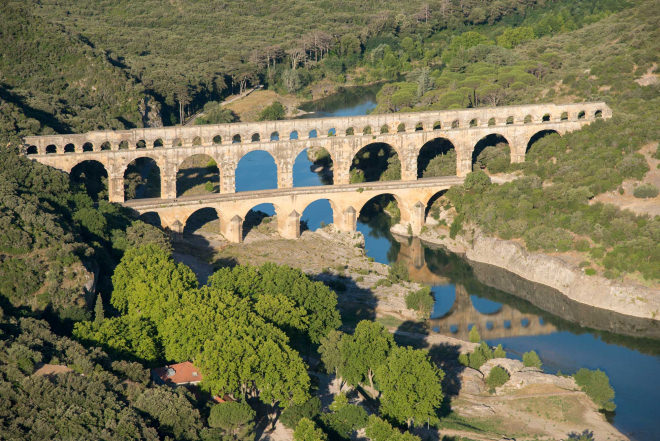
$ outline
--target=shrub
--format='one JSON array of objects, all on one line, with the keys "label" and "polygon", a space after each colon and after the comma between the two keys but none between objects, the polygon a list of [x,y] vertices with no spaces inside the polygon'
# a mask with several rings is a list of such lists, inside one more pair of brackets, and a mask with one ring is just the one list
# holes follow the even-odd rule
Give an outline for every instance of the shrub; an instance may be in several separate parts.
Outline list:
[{"label": "shrub", "polygon": [[539,357],[536,352],[532,350],[532,351],[524,353],[522,358],[523,364],[526,367],[533,367],[541,369],[542,363]]},{"label": "shrub", "polygon": [[432,311],[434,303],[434,299],[428,286],[425,286],[419,290],[410,292],[406,296],[406,307],[417,311],[421,317],[428,318]]},{"label": "shrub", "polygon": [[454,219],[450,227],[449,236],[453,239],[460,233],[462,232],[463,226],[463,222],[464,218],[463,215],[459,215]]},{"label": "shrub", "polygon": [[506,353],[503,348],[501,344],[498,344],[498,345],[493,352],[493,358],[506,358]]},{"label": "shrub", "polygon": [[485,172],[478,170],[479,171],[472,172],[467,175],[464,182],[464,187],[466,191],[473,192],[483,192],[491,183],[489,176]]},{"label": "shrub", "polygon": [[206,182],[204,187],[206,192],[212,192],[214,191],[214,187],[213,183],[209,181],[210,182]]},{"label": "shrub", "polygon": [[388,275],[387,277],[390,282],[395,283],[401,281],[409,281],[409,275],[407,266],[401,262],[395,262],[390,265],[388,269]]},{"label": "shrub", "polygon": [[302,418],[299,422],[294,432],[294,441],[323,441],[327,440],[327,435],[319,428],[318,428],[314,422],[307,418]]},{"label": "shrub", "polygon": [[282,412],[280,419],[283,425],[289,428],[294,429],[302,418],[306,418],[312,420],[321,413],[321,403],[319,397],[314,397],[304,403],[299,405],[291,405]]},{"label": "shrub", "polygon": [[469,333],[469,341],[473,343],[479,343],[481,340],[481,338],[476,326],[472,326]]},{"label": "shrub", "polygon": [[642,184],[635,188],[633,192],[634,197],[639,198],[652,198],[656,197],[659,193],[658,188],[651,184]]},{"label": "shrub", "polygon": [[616,394],[610,384],[608,376],[602,370],[592,370],[581,368],[573,376],[580,387],[594,402],[601,409],[608,411],[613,411],[617,407],[612,400]]},{"label": "shrub", "polygon": [[283,105],[279,101],[275,101],[270,105],[264,108],[261,112],[259,116],[259,121],[279,120],[283,119],[285,115],[285,109]]},{"label": "shrub", "polygon": [[246,439],[248,434],[251,433],[254,426],[254,419],[256,415],[255,411],[245,402],[227,402],[212,405],[208,419],[209,426],[221,429],[231,439]]},{"label": "shrub", "polygon": [[505,384],[509,380],[510,376],[506,370],[499,366],[494,366],[491,370],[489,374],[486,379],[486,384],[490,387],[491,391]]},{"label": "shrub", "polygon": [[364,408],[356,405],[345,404],[333,412],[323,414],[321,420],[326,429],[337,434],[340,438],[349,439],[354,431],[363,428],[367,422],[367,414]]}]

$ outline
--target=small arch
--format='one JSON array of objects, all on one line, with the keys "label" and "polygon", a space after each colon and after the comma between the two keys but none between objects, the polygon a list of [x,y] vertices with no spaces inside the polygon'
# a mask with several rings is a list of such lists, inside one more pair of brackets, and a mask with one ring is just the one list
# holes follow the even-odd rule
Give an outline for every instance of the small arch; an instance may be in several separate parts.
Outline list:
[{"label": "small arch", "polygon": [[529,319],[524,317],[520,321],[521,326],[524,328],[530,327],[529,326],[530,324],[530,320]]},{"label": "small arch", "polygon": [[347,128],[345,133],[347,137],[348,136],[353,136],[354,134],[354,128],[352,127],[348,127],[350,128]]},{"label": "small arch", "polygon": [[583,110],[578,113],[577,118],[579,120],[584,119],[586,115],[586,112]]},{"label": "small arch", "polygon": [[212,139],[213,144],[215,144],[217,145],[222,143],[222,137],[219,135],[215,135]]},{"label": "small arch", "polygon": [[397,128],[397,132],[400,133],[405,132],[406,130],[405,124],[402,122],[398,124]]},{"label": "small arch", "polygon": [[401,163],[398,154],[394,148],[387,143],[375,142],[367,145],[362,148],[354,155],[349,172],[350,183],[399,180],[401,179]]},{"label": "small arch", "polygon": [[85,190],[92,200],[97,201],[101,199],[107,199],[108,195],[107,182],[108,174],[103,164],[98,161],[92,160],[86,160],[77,164],[71,169],[70,178],[73,183],[85,189]]},{"label": "small arch", "polygon": [[181,147],[183,144],[181,139],[179,138],[175,138],[172,143],[172,147]]},{"label": "small arch", "polygon": [[195,146],[200,146],[202,144],[202,140],[200,136],[196,136],[193,138],[192,145]]},{"label": "small arch", "polygon": [[153,148],[161,148],[164,146],[163,141],[161,138],[157,138],[153,143]]},{"label": "small arch", "polygon": [[261,232],[267,234],[272,233],[277,231],[277,223],[275,218],[276,208],[272,203],[264,203],[257,205],[247,211],[244,218],[242,235],[244,239],[253,229],[257,229]]},{"label": "small arch", "polygon": [[232,138],[232,143],[240,143],[242,142],[240,134],[234,134]]},{"label": "small arch", "polygon": [[568,119],[568,112],[565,111],[561,113],[560,120],[563,121],[567,121]]},{"label": "small arch", "polygon": [[90,142],[85,142],[82,147],[83,152],[92,152],[93,150],[93,144]]},{"label": "small arch", "polygon": [[512,116],[508,116],[506,120],[506,125],[510,125],[514,124],[514,117]]},{"label": "small arch", "polygon": [[389,128],[387,124],[383,124],[380,129],[380,133],[382,134],[386,134],[389,133]]},{"label": "small arch", "polygon": [[275,160],[271,154],[263,150],[254,150],[244,155],[238,162],[235,173],[236,192],[270,189],[276,189],[278,186],[278,172]]},{"label": "small arch", "polygon": [[318,137],[318,133],[316,129],[311,129],[308,134],[308,138],[313,139]]},{"label": "small arch", "polygon": [[457,165],[457,159],[455,147],[452,142],[445,138],[440,137],[427,142],[422,147],[419,152],[417,160],[417,178],[445,176],[452,176],[456,175]]},{"label": "small arch", "polygon": [[299,138],[298,134],[299,133],[295,130],[291,132],[289,138],[291,140],[297,140]]},{"label": "small arch", "polygon": [[550,122],[550,114],[547,113],[542,116],[542,122]]},{"label": "small arch", "polygon": [[460,124],[458,120],[454,120],[453,122],[452,120],[451,127],[452,129],[456,129],[459,128]]},{"label": "small arch", "polygon": [[293,172],[293,187],[302,187],[324,185],[333,185],[333,161],[331,155],[328,150],[322,147],[311,147],[304,150],[298,154],[294,161],[292,172]]},{"label": "small arch", "polygon": [[128,149],[129,148],[128,141],[124,140],[119,143],[118,148],[120,150]]},{"label": "small arch", "polygon": [[73,153],[75,152],[75,148],[74,144],[70,143],[69,143],[64,146],[64,153]]},{"label": "small arch", "polygon": [[437,121],[433,123],[433,130],[440,130],[442,127],[441,122],[439,121]]},{"label": "small arch", "polygon": [[424,129],[423,123],[422,122],[418,122],[415,127],[415,131],[423,131]]},{"label": "small arch", "polygon": [[139,149],[145,149],[146,147],[146,142],[143,140],[139,140],[136,144],[136,148]]},{"label": "small arch", "polygon": [[140,215],[139,218],[141,221],[159,228],[162,228],[162,222],[160,216],[157,212],[147,212]]},{"label": "small arch", "polygon": [[216,209],[209,207],[205,207],[199,209],[194,212],[186,219],[183,231],[183,235],[193,235],[202,232],[211,232],[220,233],[220,220]]},{"label": "small arch", "polygon": [[555,134],[559,135],[559,133],[555,130],[541,130],[532,136],[528,142],[526,152],[529,152],[533,145],[534,144],[539,140],[549,135]]},{"label": "small arch", "polygon": [[503,325],[504,328],[507,329],[511,329],[511,321],[509,320],[504,320]]},{"label": "small arch", "polygon": [[251,137],[251,142],[260,142],[260,134],[258,133],[253,133]]},{"label": "small arch", "polygon": [[594,114],[594,117],[598,119],[601,118],[602,118],[603,115],[602,110],[596,110]]},{"label": "small arch", "polygon": [[486,298],[481,297],[474,295],[470,295],[470,300],[474,309],[478,312],[483,315],[492,315],[497,313],[501,311],[503,306],[502,303],[490,300]]},{"label": "small arch", "polygon": [[301,215],[301,233],[306,230],[313,231],[332,223],[334,215],[334,208],[332,202],[328,199],[319,199],[308,204],[303,211]]},{"label": "small arch", "polygon": [[334,128],[330,128],[328,131],[328,137],[336,136],[336,129]]},{"label": "small arch", "polygon": [[369,126],[364,127],[363,130],[363,135],[368,135],[372,134],[372,130],[371,126],[367,125]]},{"label": "small arch", "polygon": [[528,124],[532,122],[532,116],[530,115],[526,115],[524,118],[524,124]]},{"label": "small arch", "polygon": [[46,154],[56,154],[57,152],[57,147],[53,144],[51,144],[46,146]]},{"label": "small arch", "polygon": [[176,179],[176,191],[177,197],[186,196],[200,195],[219,192],[219,170],[216,162],[211,156],[204,154],[198,154],[187,157],[178,167]]},{"label": "small arch", "polygon": [[124,172],[124,192],[125,200],[147,198],[159,198],[161,194],[161,185],[160,168],[154,159],[147,157],[139,157],[129,163]]},{"label": "small arch", "polygon": [[478,120],[475,118],[470,120],[469,125],[471,127],[476,127],[478,124]]},{"label": "small arch", "polygon": [[276,130],[275,132],[272,132],[270,136],[270,141],[279,141],[279,134]]},{"label": "small arch", "polygon": [[38,151],[37,146],[33,145],[29,145],[26,150],[26,154],[29,155],[33,155],[38,153]]},{"label": "small arch", "polygon": [[491,173],[497,173],[505,171],[511,162],[510,157],[510,147],[507,139],[499,134],[490,134],[478,141],[473,150],[472,155],[472,170],[486,169]]},{"label": "small arch", "polygon": [[496,121],[494,117],[491,117],[488,121],[488,126],[494,126],[496,125]]}]

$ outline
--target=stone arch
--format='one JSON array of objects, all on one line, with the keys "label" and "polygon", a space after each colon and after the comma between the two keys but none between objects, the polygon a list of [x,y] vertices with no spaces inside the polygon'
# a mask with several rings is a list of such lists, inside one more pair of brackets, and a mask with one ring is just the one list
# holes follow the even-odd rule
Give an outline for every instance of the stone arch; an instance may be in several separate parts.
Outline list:
[{"label": "stone arch", "polygon": [[82,151],[85,152],[92,152],[93,150],[93,144],[90,142],[85,142],[82,147]]},{"label": "stone arch", "polygon": [[336,128],[330,128],[328,131],[327,136],[330,137],[336,136],[337,130],[336,132]]},{"label": "stone arch", "polygon": [[542,116],[541,121],[542,122],[550,122],[551,118],[551,115],[548,113],[546,113]]},{"label": "stone arch", "polygon": [[565,111],[561,113],[560,118],[561,121],[567,121],[569,119],[568,114],[569,113]]},{"label": "stone arch", "polygon": [[155,159],[148,156],[141,156],[134,159],[127,164],[123,170],[124,184],[124,200],[147,198],[159,198],[161,195],[162,178],[161,173],[161,167]]},{"label": "stone arch", "polygon": [[69,143],[64,146],[64,153],[75,153],[75,146],[73,143]]},{"label": "stone arch", "polygon": [[216,145],[222,144],[222,136],[218,134],[216,135],[214,135],[212,139],[212,143]]},{"label": "stone arch", "polygon": [[275,159],[268,151],[257,149],[248,152],[242,156],[236,165],[235,174],[236,192],[261,190],[270,189],[276,189],[278,185],[278,167]]},{"label": "stone arch", "polygon": [[345,132],[345,135],[348,136],[353,136],[355,133],[354,127],[348,127]]},{"label": "stone arch", "polygon": [[334,159],[331,152],[325,148],[318,146],[313,146],[304,149],[298,153],[294,160],[293,167],[293,187],[301,187],[323,185],[333,185],[333,179]]},{"label": "stone arch", "polygon": [[279,207],[272,203],[267,202],[257,204],[246,210],[243,214],[242,234],[242,238],[245,238],[252,229],[262,224],[270,224],[277,229],[277,223],[273,217],[279,212]]},{"label": "stone arch", "polygon": [[476,118],[474,118],[469,121],[469,127],[477,127],[478,125],[478,119]]},{"label": "stone arch", "polygon": [[90,197],[95,201],[102,199],[108,200],[108,174],[105,165],[99,161],[95,160],[84,160],[73,166],[70,172],[70,178],[73,183],[83,186]]},{"label": "stone arch", "polygon": [[183,144],[181,138],[174,138],[173,142],[172,143],[172,147],[181,147]]},{"label": "stone arch", "polygon": [[493,117],[491,117],[488,121],[488,126],[495,126],[496,124],[496,119]]},{"label": "stone arch", "polygon": [[523,122],[524,124],[528,124],[532,122],[532,116],[528,114],[528,115],[525,116]]},{"label": "stone arch", "polygon": [[442,127],[441,121],[435,121],[433,124],[433,130],[440,130]]},{"label": "stone arch", "polygon": [[294,131],[290,132],[289,137],[290,140],[295,140],[299,139],[299,135],[297,130],[292,130]]},{"label": "stone arch", "polygon": [[48,154],[55,154],[57,153],[57,149],[56,145],[52,144],[50,144],[46,146],[45,153]]},{"label": "stone arch", "polygon": [[441,176],[452,176],[456,175],[457,153],[454,145],[449,139],[442,137],[437,137],[427,142],[420,148],[417,159],[417,178]]},{"label": "stone arch", "polygon": [[[474,147],[471,155],[472,167],[473,170],[486,168],[495,173],[502,171],[511,161],[510,143],[504,136],[498,133],[492,133],[478,140]],[[484,153],[487,148],[491,148],[488,152]],[[505,147],[500,144],[507,144]]]},{"label": "stone arch", "polygon": [[402,122],[397,125],[397,131],[398,133],[402,133],[406,131],[406,128],[405,123]]},{"label": "stone arch", "polygon": [[136,142],[136,149],[145,149],[146,147],[146,142],[142,139]]},{"label": "stone arch", "polygon": [[270,141],[279,141],[279,133],[276,131],[275,131],[270,134]]},{"label": "stone arch", "polygon": [[33,145],[29,145],[28,147],[27,145],[26,151],[25,151],[27,155],[31,155],[38,154],[38,150],[37,146]]},{"label": "stone arch", "polygon": [[425,213],[424,218],[425,220],[430,215],[435,218],[434,216],[435,214],[434,204],[445,196],[447,189],[439,191],[436,193],[430,196],[428,200],[424,201],[425,203]]},{"label": "stone arch", "polygon": [[372,129],[370,125],[368,125],[364,127],[362,132],[364,136],[365,135],[371,135],[372,133]]},{"label": "stone arch", "polygon": [[164,145],[163,141],[161,138],[157,138],[157,139],[153,141],[153,148],[162,148]]},{"label": "stone arch", "polygon": [[313,139],[318,137],[318,131],[315,129],[313,129],[308,132],[308,138]]},{"label": "stone arch", "polygon": [[234,134],[232,138],[232,143],[240,143],[242,142],[241,135],[239,134]]},{"label": "stone arch", "polygon": [[215,159],[211,156],[207,154],[196,154],[185,157],[177,166],[176,185],[176,197],[189,196],[219,192],[220,175],[218,165]]},{"label": "stone arch", "polygon": [[506,119],[506,125],[510,125],[514,124],[514,116],[508,116]]},{"label": "stone arch", "polygon": [[460,123],[459,120],[454,120],[453,122],[452,120],[451,127],[452,129],[456,129],[460,127]]},{"label": "stone arch", "polygon": [[251,137],[251,142],[260,142],[260,134],[258,133],[253,133]]},{"label": "stone arch", "polygon": [[424,130],[424,126],[422,122],[418,122],[415,126],[415,131],[422,131]]},{"label": "stone arch", "polygon": [[387,143],[379,142],[374,142],[366,145],[353,154],[349,171],[350,183],[398,180],[401,179],[401,156],[396,148]]},{"label": "stone arch", "polygon": [[156,212],[152,211],[150,212],[146,212],[141,214],[139,217],[140,220],[146,223],[157,227],[162,228],[162,221],[159,214]]},{"label": "stone arch", "polygon": [[192,145],[194,146],[198,146],[202,145],[202,138],[199,136],[195,136],[192,141]]},{"label": "stone arch", "polygon": [[527,142],[526,152],[529,152],[533,144],[542,138],[549,135],[554,134],[561,135],[555,130],[549,129],[551,130],[542,130],[537,132],[533,135],[529,138],[531,139]]},{"label": "stone arch", "polygon": [[219,214],[215,208],[210,206],[208,207],[203,207],[189,214],[184,221],[183,232],[184,235],[192,235],[199,231],[208,224],[216,224],[214,225],[210,225],[213,230],[218,233],[220,232],[220,219]]},{"label": "stone arch", "polygon": [[336,207],[333,201],[328,198],[319,198],[307,204],[301,213],[301,218],[300,225],[301,233],[306,230],[315,231],[315,230],[333,222],[336,211]]},{"label": "stone arch", "polygon": [[385,134],[389,133],[389,128],[387,124],[383,124],[380,129],[380,134]]},{"label": "stone arch", "polygon": [[602,110],[599,109],[594,112],[594,118],[599,119],[603,117],[603,113]]},{"label": "stone arch", "polygon": [[577,116],[577,118],[578,120],[585,119],[586,115],[586,112],[584,110],[580,110]]},{"label": "stone arch", "polygon": [[474,310],[478,313],[482,315],[491,316],[497,314],[501,312],[503,308],[503,304],[499,302],[493,301],[486,298],[481,297],[474,295],[469,295],[470,302]]}]

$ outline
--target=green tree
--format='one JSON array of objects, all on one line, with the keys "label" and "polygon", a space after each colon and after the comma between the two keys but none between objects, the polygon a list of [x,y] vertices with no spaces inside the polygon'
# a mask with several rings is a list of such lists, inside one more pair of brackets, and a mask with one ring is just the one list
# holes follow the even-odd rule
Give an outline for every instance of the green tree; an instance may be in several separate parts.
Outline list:
[{"label": "green tree", "polygon": [[326,337],[322,337],[320,346],[318,350],[327,373],[337,375],[343,364],[343,359],[341,349],[341,341],[345,334],[338,330],[331,330]]},{"label": "green tree", "polygon": [[253,435],[256,413],[246,402],[239,401],[235,402],[227,402],[214,404],[211,408],[208,420],[209,427],[217,428],[221,430],[226,438],[222,439],[241,440],[251,439]]},{"label": "green tree", "polygon": [[427,352],[409,347],[395,347],[390,353],[386,361],[376,369],[376,375],[377,385],[382,394],[381,399],[381,412],[386,415],[401,423],[406,423],[409,427],[413,425],[430,424],[434,425],[438,423],[437,410],[443,401],[443,395],[441,382],[444,376],[444,372],[437,368],[430,360]]},{"label": "green tree", "polygon": [[473,343],[478,343],[481,341],[481,337],[476,326],[473,325],[470,330],[468,337],[469,337],[469,341]]},{"label": "green tree", "polygon": [[510,376],[506,370],[499,366],[494,366],[490,371],[486,379],[486,383],[489,387],[491,391],[505,384],[509,380]]},{"label": "green tree", "polygon": [[482,192],[491,184],[490,177],[486,173],[481,170],[476,170],[478,171],[470,172],[466,177],[464,183],[464,187],[466,191],[478,193],[478,192]]},{"label": "green tree", "polygon": [[264,121],[279,120],[284,119],[286,112],[284,107],[279,101],[275,101],[270,105],[266,107],[260,112],[259,117],[259,121]]},{"label": "green tree", "polygon": [[104,310],[102,297],[100,292],[99,292],[96,299],[94,311],[94,322],[96,325],[100,325],[104,320],[105,316],[104,315]]},{"label": "green tree", "polygon": [[289,428],[294,429],[302,418],[307,418],[313,421],[321,412],[321,402],[318,396],[314,396],[302,404],[292,405],[283,411],[280,417],[282,424]]},{"label": "green tree", "polygon": [[502,34],[497,37],[497,45],[510,49],[520,44],[535,38],[534,29],[528,26],[523,26],[519,27],[511,28],[506,28]]},{"label": "green tree", "polygon": [[319,428],[318,428],[314,422],[307,418],[302,418],[298,423],[294,432],[294,441],[327,441],[327,435]]},{"label": "green tree", "polygon": [[388,422],[375,415],[370,415],[366,427],[365,433],[368,439],[372,441],[420,441],[420,438],[408,432],[402,433]]},{"label": "green tree", "polygon": [[591,370],[584,368],[580,368],[573,376],[576,382],[582,389],[594,402],[600,408],[610,412],[615,410],[616,406],[613,401],[615,393],[610,384],[609,379],[605,372],[598,370]]},{"label": "green tree", "polygon": [[354,386],[368,381],[372,389],[374,388],[374,372],[377,367],[384,363],[391,350],[395,345],[393,337],[381,324],[363,319],[357,326],[353,335],[346,335],[341,340],[341,350],[343,362],[339,372],[346,381]]},{"label": "green tree", "polygon": [[539,357],[536,352],[532,350],[533,351],[526,352],[524,353],[522,358],[523,364],[524,366],[529,367],[535,367],[540,369],[542,367],[542,363]]}]

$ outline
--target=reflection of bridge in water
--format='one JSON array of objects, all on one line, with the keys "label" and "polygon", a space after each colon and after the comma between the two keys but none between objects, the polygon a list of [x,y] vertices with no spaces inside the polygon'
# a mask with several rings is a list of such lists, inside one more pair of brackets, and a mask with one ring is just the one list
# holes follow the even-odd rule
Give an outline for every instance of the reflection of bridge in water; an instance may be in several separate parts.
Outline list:
[{"label": "reflection of bridge in water", "polygon": [[[430,319],[428,322],[431,329],[435,332],[453,336],[463,340],[468,340],[469,331],[472,326],[476,326],[483,340],[489,340],[509,337],[543,335],[552,333],[557,330],[555,326],[545,322],[537,315],[521,312],[503,303],[497,311],[490,313],[482,313],[477,310],[470,299],[470,295],[463,285],[455,284],[455,300],[450,310],[442,317]],[[418,237],[411,240],[402,240],[397,262],[406,262],[411,280],[432,285],[450,285],[450,279],[435,273],[429,268],[425,260],[424,248]]]}]

